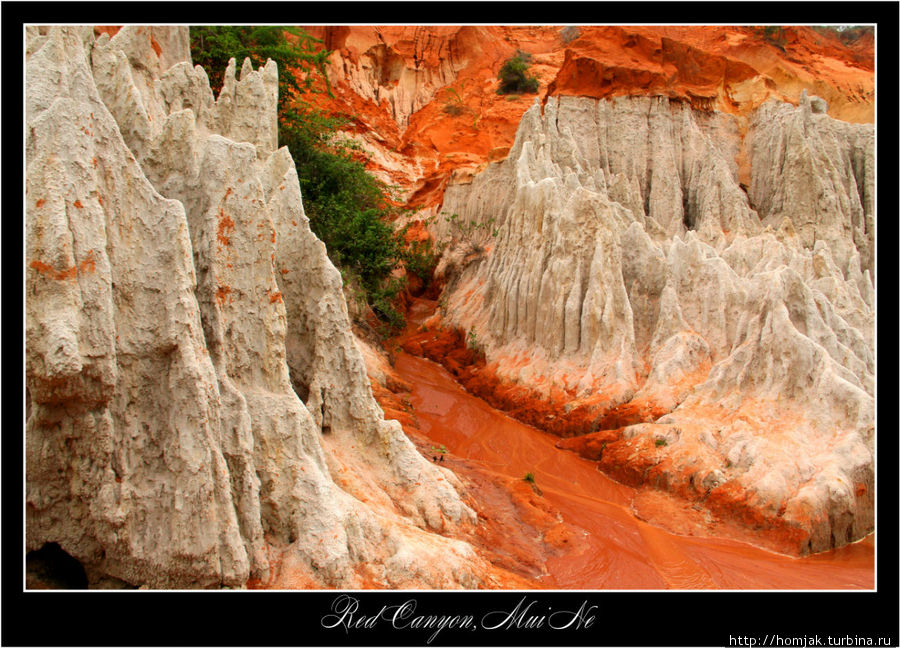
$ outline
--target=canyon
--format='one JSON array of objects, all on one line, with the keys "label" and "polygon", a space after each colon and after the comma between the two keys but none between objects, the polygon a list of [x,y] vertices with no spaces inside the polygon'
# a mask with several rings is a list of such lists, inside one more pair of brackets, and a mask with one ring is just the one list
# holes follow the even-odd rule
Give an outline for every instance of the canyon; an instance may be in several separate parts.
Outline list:
[{"label": "canyon", "polygon": [[[580,435],[563,446],[593,455],[628,479],[653,482],[660,487],[782,533],[781,549],[797,553],[819,551],[861,538],[872,529],[874,462],[874,287],[866,257],[873,243],[862,202],[870,186],[850,169],[872,166],[872,131],[822,117],[822,129],[807,141],[796,137],[817,118],[806,96],[799,107],[764,105],[749,131],[753,180],[747,195],[712,142],[728,140],[728,123],[702,123],[686,108],[664,99],[601,100],[559,97],[526,112],[508,160],[492,165],[469,184],[448,186],[443,207],[466,224],[494,219],[495,236],[457,242],[467,253],[473,244],[492,251],[467,260],[450,247],[437,271],[449,277],[445,323],[468,331],[483,348],[496,383],[530,387],[535,398],[555,401],[559,433]],[[830,174],[843,159],[847,184]],[[608,442],[602,457],[584,444]],[[843,235],[855,231],[864,240],[858,245]],[[756,212],[754,196],[771,203]],[[774,177],[791,174],[796,180],[782,184]],[[574,133],[598,133],[595,142]],[[834,156],[815,149],[834,147]]]},{"label": "canyon", "polygon": [[[756,542],[793,556],[818,552],[866,537],[874,525],[874,146],[871,41],[864,37],[848,45],[812,28],[783,28],[775,41],[758,28],[614,27],[323,28],[318,34],[334,51],[331,63],[337,90],[328,105],[339,112],[351,104],[366,123],[352,135],[369,147],[373,170],[401,186],[418,222],[444,251],[434,276],[443,287],[440,311],[404,349],[443,363],[468,390],[525,423],[567,438],[558,445],[599,462],[604,471],[633,486],[648,485],[693,503],[717,519],[739,520],[757,533]],[[536,97],[499,95],[483,66],[491,60],[493,69],[516,52],[525,52],[542,86]],[[411,86],[420,88],[426,107],[396,102]],[[390,151],[375,137],[394,132]],[[444,95],[433,90],[456,72]],[[477,367],[465,347],[473,347],[483,359]]]},{"label": "canyon", "polygon": [[348,117],[352,124],[346,134],[367,148],[370,171],[396,187],[403,202],[424,217],[439,206],[450,179],[465,181],[489,163],[507,157],[522,115],[531,107],[530,95],[497,95],[497,72],[504,61],[521,51],[530,59],[529,73],[538,77],[541,97],[556,95],[610,98],[625,96],[665,96],[697,107],[740,117],[748,115],[770,98],[798,105],[803,90],[825,100],[829,116],[851,123],[874,122],[874,38],[872,32],[845,43],[834,32],[816,31],[808,27],[783,27],[780,43],[765,38],[762,28],[722,26],[712,29],[678,26],[514,26],[492,25],[436,26],[304,26],[331,54],[327,65],[333,93],[311,98],[326,110]]},{"label": "canyon", "polygon": [[[352,117],[344,136],[363,147],[370,172],[394,186],[411,236],[434,242],[441,254],[428,293],[410,288],[407,329],[383,341],[367,331],[322,243],[309,228],[294,162],[277,137],[278,68],[231,60],[217,95],[202,68],[191,64],[187,27],[67,27],[26,29],[26,551],[54,544],[83,564],[90,587],[483,589],[868,588],[874,587],[875,395],[875,219],[874,54],[870,32],[851,42],[805,27],[786,27],[775,44],[752,27],[306,27],[331,52],[327,67],[333,92],[312,97],[320,109]],[[541,87],[536,95],[497,95],[497,69],[517,51],[526,52]]]}]

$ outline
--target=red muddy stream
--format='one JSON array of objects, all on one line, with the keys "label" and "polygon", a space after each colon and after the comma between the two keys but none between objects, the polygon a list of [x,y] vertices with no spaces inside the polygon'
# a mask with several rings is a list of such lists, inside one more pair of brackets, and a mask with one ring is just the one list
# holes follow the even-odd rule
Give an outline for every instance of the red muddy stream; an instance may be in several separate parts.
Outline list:
[{"label": "red muddy stream", "polygon": [[[555,447],[558,438],[516,421],[465,391],[442,366],[427,360],[399,352],[393,369],[414,387],[409,397],[415,409],[420,430],[434,445],[444,444],[451,455],[467,460],[503,478],[521,478],[530,471],[548,503],[559,512],[575,538],[571,550],[548,558],[541,586],[556,589],[710,589],[857,589],[874,587],[874,536],[840,549],[803,558],[791,558],[730,539],[675,535],[636,518],[630,505],[637,490],[611,480],[598,470],[597,464]],[[411,330],[422,316],[426,304],[417,300],[410,314]]]}]

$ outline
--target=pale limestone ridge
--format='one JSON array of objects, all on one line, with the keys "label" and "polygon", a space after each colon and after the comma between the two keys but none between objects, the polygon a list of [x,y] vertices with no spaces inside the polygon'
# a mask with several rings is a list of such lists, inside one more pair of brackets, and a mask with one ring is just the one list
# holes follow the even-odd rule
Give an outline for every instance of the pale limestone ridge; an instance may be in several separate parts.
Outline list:
[{"label": "pale limestone ridge", "polygon": [[231,62],[220,97],[214,99],[203,69],[189,65],[187,28],[129,27],[94,41],[90,28],[54,28],[30,31],[26,77],[27,222],[26,383],[28,388],[26,537],[29,550],[53,541],[84,563],[93,584],[112,579],[153,587],[240,587],[251,577],[266,580],[279,565],[292,565],[306,586],[477,587],[481,563],[467,544],[421,530],[443,530],[475,518],[454,489],[454,477],[421,457],[396,423],[386,421],[374,400],[350,327],[338,274],[307,224],[293,162],[285,149],[276,150],[277,71],[273,62],[256,71],[245,61],[238,80]]},{"label": "pale limestone ridge", "polygon": [[672,458],[670,483],[683,479],[706,490],[730,479],[748,492],[758,507],[782,514],[812,533],[808,549],[815,551],[855,540],[872,529],[874,424],[874,291],[869,257],[874,249],[872,127],[844,124],[824,115],[815,100],[805,99],[800,107],[768,102],[750,120],[751,201],[738,183],[739,124],[726,114],[698,112],[665,98],[630,97],[607,100],[550,96],[542,110],[538,102],[524,115],[508,159],[491,165],[470,183],[448,186],[441,212],[458,215],[459,227],[439,218],[433,233],[452,243],[437,270],[450,281],[446,315],[452,323],[474,331],[501,376],[528,386],[574,388],[578,397],[599,397],[611,406],[635,400],[671,411],[654,425],[634,425],[627,433],[672,437],[659,456]]},{"label": "pale limestone ridge", "polygon": [[[813,248],[819,239],[826,242],[838,266],[846,273],[858,267],[872,275],[874,271],[874,201],[875,197],[874,130],[871,125],[844,123],[824,114],[823,101],[817,97],[809,98],[804,91],[799,108],[782,103],[768,102],[754,113],[751,125],[750,149],[753,161],[750,195],[763,221],[777,227],[784,218],[789,218],[804,247]],[[858,254],[860,262],[850,263],[854,254]]]}]

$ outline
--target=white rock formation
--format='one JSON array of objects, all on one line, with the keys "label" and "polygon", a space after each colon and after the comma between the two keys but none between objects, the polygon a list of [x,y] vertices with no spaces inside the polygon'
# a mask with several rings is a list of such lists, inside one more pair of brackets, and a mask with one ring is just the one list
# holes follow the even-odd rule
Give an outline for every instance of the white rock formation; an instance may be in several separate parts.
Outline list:
[{"label": "white rock formation", "polygon": [[[825,241],[838,267],[845,273],[859,266],[865,271],[874,272],[874,131],[870,125],[845,123],[828,117],[825,113],[824,101],[816,97],[808,98],[804,90],[799,110],[787,104],[771,102],[764,104],[752,117],[750,149],[753,161],[750,195],[764,222],[777,227],[785,217],[790,219],[804,246],[812,249],[819,240]],[[859,263],[850,263],[855,252],[860,256]]]},{"label": "white rock formation", "polygon": [[29,550],[54,541],[84,564],[93,583],[109,577],[152,587],[243,586],[251,577],[267,579],[272,561],[300,566],[312,586],[477,587],[483,567],[469,545],[422,530],[442,530],[475,518],[454,489],[454,476],[421,458],[395,421],[387,422],[374,400],[350,328],[339,276],[307,224],[293,161],[277,144],[277,71],[273,62],[254,72],[246,60],[237,80],[232,60],[219,99],[214,99],[204,70],[190,65],[187,28],[129,27],[95,41],[90,27],[30,29],[26,70],[27,237],[26,378],[28,399],[26,540]]},{"label": "white rock formation", "polygon": [[[474,233],[449,249],[437,271],[450,279],[446,314],[452,323],[475,331],[500,377],[545,390],[552,383],[613,406],[628,402],[649,403],[670,413],[655,424],[634,426],[627,435],[675,432],[660,456],[672,458],[671,477],[703,485],[702,495],[727,481],[749,494],[754,507],[782,517],[810,535],[806,550],[816,551],[856,539],[873,529],[874,305],[872,254],[874,247],[873,128],[836,122],[806,97],[800,107],[768,102],[750,120],[751,186],[747,195],[738,183],[736,157],[742,145],[736,119],[719,113],[702,113],[664,98],[629,97],[608,100],[550,96],[542,110],[538,102],[524,115],[508,159],[491,165],[470,184],[449,186],[441,212],[458,215],[456,229],[440,218],[433,228],[438,239],[458,239],[459,230]],[[474,243],[488,253],[480,260],[459,251]]]}]

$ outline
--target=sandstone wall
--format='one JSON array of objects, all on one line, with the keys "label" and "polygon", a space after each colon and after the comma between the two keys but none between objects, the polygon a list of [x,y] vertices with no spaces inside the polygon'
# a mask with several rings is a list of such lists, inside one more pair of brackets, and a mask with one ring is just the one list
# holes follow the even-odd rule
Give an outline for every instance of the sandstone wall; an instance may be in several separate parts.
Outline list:
[{"label": "sandstone wall", "polygon": [[421,458],[395,421],[386,422],[371,393],[360,354],[353,341],[338,274],[305,218],[296,171],[286,149],[277,149],[277,68],[271,61],[260,71],[230,63],[220,97],[214,99],[204,70],[190,65],[187,28],[127,27],[97,40],[89,27],[29,28],[26,70],[26,381],[28,398],[26,536],[28,550],[53,541],[84,564],[94,585],[115,580],[153,587],[243,586],[251,578],[266,582],[290,564],[300,586],[459,587],[479,584],[479,562],[468,545],[424,530],[446,531],[475,517],[459,498],[455,477]]},{"label": "sandstone wall", "polygon": [[[626,461],[636,461],[640,440],[649,438],[655,485],[697,498],[732,514],[745,508],[800,532],[793,539],[796,551],[820,550],[855,540],[873,529],[874,418],[873,127],[841,123],[826,115],[820,99],[803,96],[800,107],[770,101],[753,114],[743,143],[741,121],[728,115],[693,110],[689,105],[660,97],[623,97],[610,100],[550,96],[542,110],[538,101],[524,116],[507,159],[491,165],[469,184],[449,185],[441,211],[457,215],[458,226],[440,218],[432,227],[437,238],[451,243],[437,271],[451,283],[444,317],[475,335],[500,378],[549,393],[552,387],[568,390],[572,407],[588,401],[601,413],[627,406],[644,422],[625,428]],[[751,186],[739,185],[740,151],[749,150]]]},{"label": "sandstone wall", "polygon": [[[370,154],[369,170],[398,189],[398,196],[424,218],[441,203],[444,186],[458,173],[469,174],[506,155],[513,142],[518,123],[530,104],[531,95],[497,95],[498,71],[504,62],[520,50],[530,57],[529,73],[538,77],[540,96],[609,98],[623,96],[667,96],[697,107],[745,117],[771,98],[799,104],[804,90],[826,100],[828,114],[840,120],[864,123],[874,122],[874,41],[871,33],[851,42],[808,26],[785,26],[775,40],[761,28],[750,26],[669,26],[449,25],[347,25],[303,27],[330,51],[329,70],[333,95],[323,93],[312,99],[324,109],[351,117],[348,134]],[[749,177],[740,180],[749,186]]]}]

